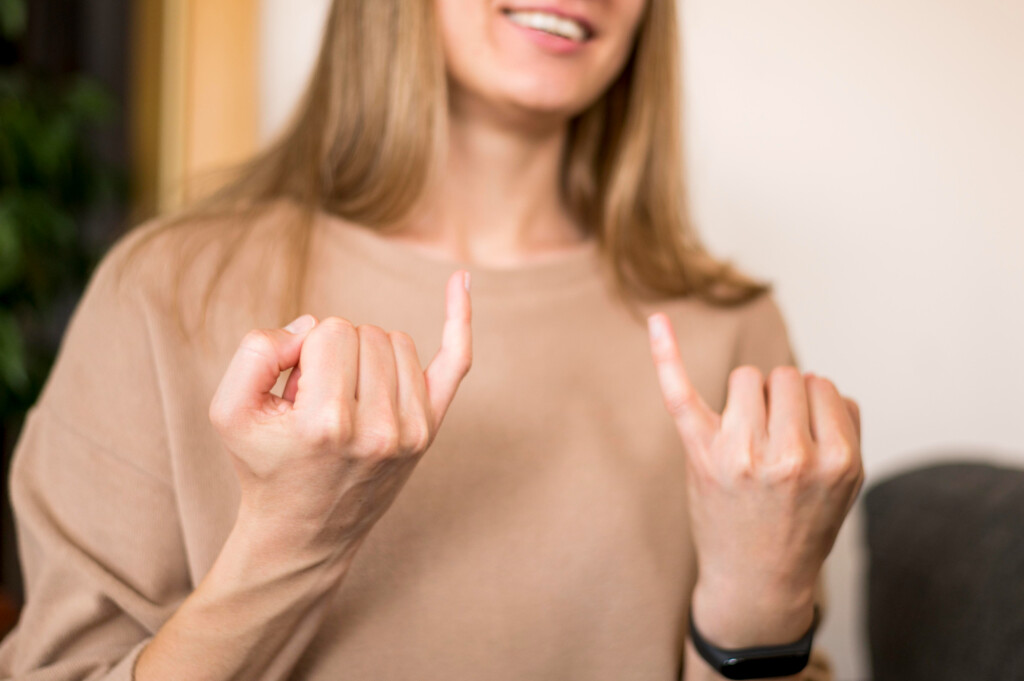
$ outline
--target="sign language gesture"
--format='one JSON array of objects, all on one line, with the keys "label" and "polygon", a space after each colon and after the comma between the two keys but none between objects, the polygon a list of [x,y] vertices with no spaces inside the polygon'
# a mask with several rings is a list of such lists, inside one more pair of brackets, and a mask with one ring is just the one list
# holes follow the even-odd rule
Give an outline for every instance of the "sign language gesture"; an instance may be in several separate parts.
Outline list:
[{"label": "sign language gesture", "polygon": [[[441,347],[425,371],[421,368],[413,341],[407,334],[367,325],[354,326],[343,318],[328,317],[319,322],[307,314],[283,329],[256,329],[244,336],[212,400],[208,414],[231,457],[241,488],[240,520],[273,537],[275,546],[318,562],[339,552],[355,551],[371,527],[389,507],[437,433],[457,389],[472,363],[468,274],[459,270],[449,279],[446,291],[446,316]],[[295,367],[280,397],[270,393],[282,371]]]},{"label": "sign language gesture", "polygon": [[860,416],[856,402],[843,397],[829,380],[809,374],[803,377],[795,367],[777,367],[766,380],[755,366],[739,366],[729,374],[726,406],[721,416],[708,407],[689,380],[669,319],[660,312],[648,318],[651,348],[665,405],[674,420],[686,451],[686,490],[699,571],[693,603],[694,616],[700,630],[724,647],[786,643],[800,637],[810,624],[815,586],[823,563],[863,482],[860,442]]}]

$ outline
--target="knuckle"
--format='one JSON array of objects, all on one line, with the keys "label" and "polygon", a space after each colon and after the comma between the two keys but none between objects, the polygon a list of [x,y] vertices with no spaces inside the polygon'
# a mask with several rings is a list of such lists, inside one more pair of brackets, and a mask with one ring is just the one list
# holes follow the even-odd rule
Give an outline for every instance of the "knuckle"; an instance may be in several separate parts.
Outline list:
[{"label": "knuckle", "polygon": [[797,368],[789,365],[782,365],[774,367],[770,372],[769,377],[769,382],[775,382],[780,380],[801,381],[803,377]]},{"label": "knuckle", "polygon": [[857,449],[851,443],[844,439],[838,439],[828,445],[832,458],[839,462],[845,467],[849,467],[853,463]]},{"label": "knuckle", "polygon": [[747,482],[753,479],[756,473],[754,462],[754,458],[749,451],[740,451],[736,456],[730,457],[728,465],[725,471],[729,481]]},{"label": "knuckle", "polygon": [[372,340],[378,342],[385,340],[388,340],[388,334],[382,328],[368,324],[361,324],[355,328],[360,338],[361,339]]},{"label": "knuckle", "polygon": [[358,452],[369,458],[383,458],[392,456],[400,450],[400,435],[394,422],[378,424],[359,435],[361,445]]},{"label": "knuckle", "polygon": [[776,482],[784,484],[796,484],[804,480],[809,472],[810,468],[808,457],[801,455],[783,456],[773,467],[774,476],[773,477]]},{"label": "knuckle", "polygon": [[431,439],[430,434],[430,430],[424,421],[420,420],[416,420],[406,428],[403,433],[401,447],[402,450],[410,453],[421,453],[425,451],[429,445]]},{"label": "knuckle", "polygon": [[215,398],[211,403],[208,412],[208,416],[210,421],[217,429],[224,430],[230,429],[235,423],[235,414],[228,404],[223,401]]},{"label": "knuckle", "polygon": [[432,435],[429,428],[425,427],[422,430],[418,431],[415,446],[415,451],[418,453],[422,453],[426,451],[432,442]]},{"label": "knuckle", "polygon": [[852,496],[858,494],[862,485],[864,477],[863,472],[858,467],[854,467],[838,475],[834,484],[841,489],[846,490]]},{"label": "knuckle", "polygon": [[344,334],[351,334],[355,328],[349,320],[335,316],[328,316],[323,319],[317,327],[330,332]]},{"label": "knuckle", "polygon": [[347,409],[339,402],[329,402],[322,406],[314,423],[310,437],[314,445],[318,447],[337,447],[345,444],[352,438],[352,423]]},{"label": "knuckle", "polygon": [[712,445],[707,461],[719,485],[729,487],[737,483],[744,484],[753,479],[756,474],[756,461],[760,456],[759,445],[755,439],[753,433],[748,431],[741,431],[730,433],[720,433]]},{"label": "knuckle", "polygon": [[393,344],[413,350],[415,350],[415,343],[412,337],[406,332],[396,330],[388,332],[388,335]]},{"label": "knuckle", "polygon": [[276,354],[276,347],[273,339],[269,331],[262,329],[252,329],[245,334],[241,342],[241,346],[246,350],[268,358],[274,358]]},{"label": "knuckle", "polygon": [[833,477],[841,479],[846,479],[860,475],[862,467],[858,449],[852,444],[842,439],[828,444],[825,459],[827,468]]},{"label": "knuckle", "polygon": [[831,391],[838,394],[838,391],[832,381],[825,377],[817,375],[815,375],[811,381],[811,385],[818,390]]},{"label": "knuckle", "polygon": [[763,375],[760,369],[756,366],[747,364],[738,366],[731,371],[729,376],[730,382],[745,381],[764,383]]}]

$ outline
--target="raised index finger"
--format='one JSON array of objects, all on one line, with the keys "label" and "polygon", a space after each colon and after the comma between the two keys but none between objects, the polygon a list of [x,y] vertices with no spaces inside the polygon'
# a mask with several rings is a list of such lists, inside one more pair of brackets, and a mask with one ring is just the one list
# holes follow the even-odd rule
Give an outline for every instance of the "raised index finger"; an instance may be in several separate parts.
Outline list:
[{"label": "raised index finger", "polygon": [[715,414],[706,404],[690,381],[682,361],[673,329],[667,317],[662,313],[657,313],[648,317],[648,324],[651,349],[662,393],[666,407],[676,423],[687,445],[704,444],[710,441],[715,429],[714,420]]},{"label": "raised index finger", "polygon": [[471,311],[469,291],[469,273],[460,269],[449,278],[446,290],[446,319],[443,330],[441,346],[425,371],[425,378],[434,421],[433,425],[435,432],[439,427],[459,385],[471,366],[472,360]]}]

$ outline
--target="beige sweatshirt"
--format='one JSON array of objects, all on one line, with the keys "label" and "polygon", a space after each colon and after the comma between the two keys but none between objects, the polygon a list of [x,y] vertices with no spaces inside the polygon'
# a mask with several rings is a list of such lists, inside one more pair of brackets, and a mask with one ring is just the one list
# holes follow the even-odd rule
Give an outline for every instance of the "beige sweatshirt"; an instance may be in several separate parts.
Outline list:
[{"label": "beige sweatshirt", "polygon": [[[318,217],[306,311],[411,334],[425,366],[440,345],[446,279],[459,266],[472,272],[474,361],[434,442],[391,507],[373,528],[332,601],[327,619],[288,678],[315,681],[671,681],[679,679],[695,565],[684,499],[682,445],[660,395],[644,324],[614,298],[595,246],[508,271],[449,262],[330,216]],[[0,679],[129,681],[137,654],[211,567],[233,525],[240,489],[207,415],[212,396],[242,335],[251,328],[278,325],[271,305],[252,314],[239,301],[250,293],[243,282],[261,269],[272,288],[280,275],[273,256],[261,260],[259,247],[284,224],[276,213],[254,223],[254,240],[239,250],[239,267],[229,270],[210,316],[213,343],[207,351],[176,336],[167,301],[171,259],[153,254],[124,297],[113,290],[113,268],[146,225],[119,240],[97,269],[70,322],[55,366],[16,446],[10,482],[28,599],[17,629],[0,644]],[[688,371],[709,406],[722,410],[729,370],[747,362],[767,371],[795,360],[778,305],[770,294],[739,308],[720,309],[684,298],[641,308],[666,311],[673,321]],[[210,270],[210,253],[195,258],[184,296],[194,301]],[[831,679],[826,660],[817,656],[805,679]]]}]

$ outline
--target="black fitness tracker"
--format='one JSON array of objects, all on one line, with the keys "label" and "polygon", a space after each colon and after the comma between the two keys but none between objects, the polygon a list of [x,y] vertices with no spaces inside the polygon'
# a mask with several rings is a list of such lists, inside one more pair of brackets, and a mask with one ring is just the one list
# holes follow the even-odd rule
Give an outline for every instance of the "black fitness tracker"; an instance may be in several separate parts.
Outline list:
[{"label": "black fitness tracker", "polygon": [[791,676],[800,672],[805,668],[809,660],[813,637],[819,621],[819,609],[815,603],[812,625],[805,635],[795,643],[773,646],[764,646],[730,650],[718,648],[703,638],[694,624],[692,606],[689,615],[690,636],[696,650],[707,663],[721,675],[729,679],[758,679]]}]

